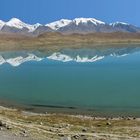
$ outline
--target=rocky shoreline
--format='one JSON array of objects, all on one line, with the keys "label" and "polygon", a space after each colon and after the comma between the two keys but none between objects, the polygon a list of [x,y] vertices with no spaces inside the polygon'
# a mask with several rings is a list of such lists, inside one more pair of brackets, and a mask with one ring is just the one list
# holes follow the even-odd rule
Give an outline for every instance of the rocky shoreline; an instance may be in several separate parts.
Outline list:
[{"label": "rocky shoreline", "polygon": [[115,118],[109,117],[105,118],[88,116],[82,115],[72,115],[56,113],[51,114],[45,113],[47,114],[42,114],[29,112],[17,109],[13,109],[2,107],[0,107],[0,140],[55,140],[77,140],[75,139],[84,140],[93,140],[91,139],[100,140],[107,140],[124,139],[122,140],[129,139],[136,139],[134,140],[140,139],[140,120],[139,118],[131,117],[121,117]]}]

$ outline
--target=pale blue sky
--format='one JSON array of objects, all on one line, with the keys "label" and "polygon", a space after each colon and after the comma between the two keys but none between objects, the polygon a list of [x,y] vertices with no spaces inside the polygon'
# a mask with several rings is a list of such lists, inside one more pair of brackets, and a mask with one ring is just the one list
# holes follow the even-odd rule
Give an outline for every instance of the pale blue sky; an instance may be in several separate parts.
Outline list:
[{"label": "pale blue sky", "polygon": [[44,24],[50,22],[64,18],[72,19],[76,17],[93,17],[99,19],[108,23],[116,21],[122,21],[130,23],[136,25],[140,26],[140,0],[0,0],[0,19],[7,21],[8,20],[13,17],[16,17],[26,22],[30,23],[34,23],[39,22]]}]

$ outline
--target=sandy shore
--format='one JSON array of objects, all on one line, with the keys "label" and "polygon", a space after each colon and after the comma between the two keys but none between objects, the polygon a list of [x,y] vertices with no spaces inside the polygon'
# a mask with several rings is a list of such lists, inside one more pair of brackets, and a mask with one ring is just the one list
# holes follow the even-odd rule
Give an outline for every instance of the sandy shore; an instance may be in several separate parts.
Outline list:
[{"label": "sandy shore", "polygon": [[88,116],[78,115],[59,114],[61,113],[53,114],[41,114],[23,111],[22,110],[5,108],[6,107],[0,107],[0,140],[60,140],[72,140],[76,139],[83,140],[115,140],[120,139],[124,140],[127,139],[139,140],[140,138],[140,119],[138,118],[123,117],[119,118],[104,118]]}]

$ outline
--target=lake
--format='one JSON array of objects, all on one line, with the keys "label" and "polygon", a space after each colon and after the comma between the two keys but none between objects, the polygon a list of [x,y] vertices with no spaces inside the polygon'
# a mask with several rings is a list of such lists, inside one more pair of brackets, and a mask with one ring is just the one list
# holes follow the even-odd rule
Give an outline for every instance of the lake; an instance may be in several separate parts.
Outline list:
[{"label": "lake", "polygon": [[36,109],[46,111],[50,110],[59,111],[67,111],[79,113],[84,112],[89,112],[95,115],[125,115],[140,116],[140,45],[125,45],[127,46],[109,47],[97,47],[93,49],[89,48],[75,49],[64,49],[57,52],[48,52],[44,50],[22,51],[12,51],[0,52],[0,96],[1,102],[5,102],[19,104],[17,105],[25,106],[29,109]]}]

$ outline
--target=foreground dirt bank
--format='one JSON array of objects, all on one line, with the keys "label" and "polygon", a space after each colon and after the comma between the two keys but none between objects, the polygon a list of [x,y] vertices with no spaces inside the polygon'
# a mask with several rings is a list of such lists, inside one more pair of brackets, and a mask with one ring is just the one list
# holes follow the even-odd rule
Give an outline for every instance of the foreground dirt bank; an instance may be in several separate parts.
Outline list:
[{"label": "foreground dirt bank", "polygon": [[140,119],[138,118],[123,117],[119,118],[101,118],[88,116],[59,114],[39,114],[28,112],[23,111],[15,109],[10,109],[2,107],[0,107],[0,140],[54,140],[69,140],[73,139],[86,140],[94,140],[92,139],[99,140],[112,140],[121,139],[123,140],[128,139],[126,140],[131,139],[135,140],[140,139]]}]

